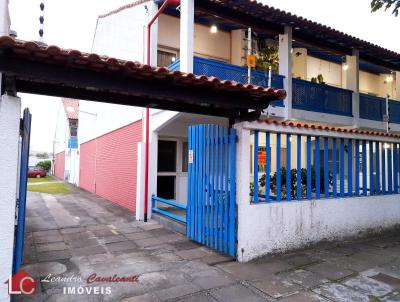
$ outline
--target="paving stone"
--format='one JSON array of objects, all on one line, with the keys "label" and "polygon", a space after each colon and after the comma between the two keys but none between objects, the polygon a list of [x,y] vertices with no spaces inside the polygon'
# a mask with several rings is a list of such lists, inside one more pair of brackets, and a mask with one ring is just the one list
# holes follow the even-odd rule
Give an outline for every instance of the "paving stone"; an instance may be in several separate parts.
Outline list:
[{"label": "paving stone", "polygon": [[154,256],[158,261],[163,262],[173,262],[182,260],[182,258],[174,253],[170,252],[165,252],[157,254]]},{"label": "paving stone", "polygon": [[138,240],[143,239],[152,238],[152,235],[150,233],[146,232],[140,232],[138,233],[134,233],[124,234],[124,236],[130,240]]},{"label": "paving stone", "polygon": [[295,254],[288,255],[283,257],[281,257],[281,260],[295,267],[299,267],[315,263],[321,260],[319,260],[309,256],[309,255],[299,253],[295,253]]},{"label": "paving stone", "polygon": [[372,253],[360,252],[350,256],[346,256],[339,258],[335,259],[335,264],[336,264],[348,269],[359,272],[371,268],[382,265],[392,261],[396,258],[387,256],[383,257],[382,255]]},{"label": "paving stone", "polygon": [[[197,294],[199,295],[188,296],[181,299],[177,300],[177,302],[215,302],[217,301],[210,296],[206,294]],[[243,301],[245,301],[244,299]]]},{"label": "paving stone", "polygon": [[85,232],[82,232],[66,234],[63,235],[64,240],[69,242],[74,241],[80,239],[78,240],[94,238],[93,234],[87,231],[83,231]]},{"label": "paving stone", "polygon": [[161,245],[163,243],[160,239],[154,238],[147,238],[145,239],[138,239],[133,241],[138,245],[138,246],[143,248],[151,246]]},{"label": "paving stone", "polygon": [[45,230],[33,232],[33,234],[35,238],[51,236],[60,235],[59,231],[57,229],[53,229],[51,230]]},{"label": "paving stone", "polygon": [[352,246],[348,245],[338,245],[332,248],[328,249],[328,251],[338,254],[344,255],[345,256],[349,256],[354,254],[360,251],[356,248]]},{"label": "paving stone", "polygon": [[86,230],[82,227],[71,227],[73,228],[68,228],[60,229],[60,233],[63,234],[68,234],[82,232]]},{"label": "paving stone", "polygon": [[261,301],[265,302],[265,299],[260,296],[256,294],[248,288],[247,288],[240,284],[236,284],[216,290],[210,292],[210,294],[220,302],[244,302],[242,301],[251,302],[261,302]]},{"label": "paving stone", "polygon": [[108,228],[107,229],[93,230],[91,231],[95,236],[100,237],[105,237],[109,236],[118,235],[118,232],[114,231],[116,230],[111,230]]},{"label": "paving stone", "polygon": [[217,269],[209,268],[211,269],[204,270],[191,274],[191,283],[192,283],[204,289],[208,289],[216,287],[224,286],[236,282],[236,279],[222,271]]},{"label": "paving stone", "polygon": [[329,283],[321,286],[313,290],[314,292],[327,298],[333,301],[344,302],[371,302],[368,295],[364,293],[356,291],[352,289],[341,284],[333,283]]},{"label": "paving stone", "polygon": [[43,252],[56,251],[64,250],[68,249],[68,246],[63,242],[55,242],[55,243],[37,244],[36,247],[37,252],[39,253]]},{"label": "paving stone", "polygon": [[152,236],[156,237],[170,235],[176,234],[172,231],[168,230],[164,228],[156,228],[158,229],[153,229],[148,231],[148,232],[153,235]]},{"label": "paving stone", "polygon": [[58,262],[40,262],[42,263],[37,263],[29,265],[23,266],[22,270],[24,270],[33,277],[41,277],[49,275],[47,274],[55,275],[59,275],[65,272],[66,272],[67,269],[65,265]]},{"label": "paving stone", "polygon": [[234,262],[219,264],[217,266],[235,277],[239,277],[244,280],[261,280],[271,275],[288,270],[289,269],[294,267],[282,261],[274,259],[266,259],[263,261],[261,260],[243,264],[236,262]]},{"label": "paving stone", "polygon": [[64,241],[64,240],[63,236],[58,234],[59,235],[54,235],[39,237],[35,237],[34,240],[35,243],[45,243],[60,242]]},{"label": "paving stone", "polygon": [[234,258],[220,254],[216,253],[212,253],[211,255],[201,258],[200,260],[205,263],[210,265],[214,265],[227,262],[233,262],[234,260]]},{"label": "paving stone", "polygon": [[140,224],[140,228],[144,230],[145,231],[153,230],[155,229],[164,228],[161,225],[155,222],[155,223],[148,222],[146,223],[145,223],[141,225]]},{"label": "paving stone", "polygon": [[310,292],[301,292],[299,293],[298,293],[279,299],[280,302],[330,302],[327,300],[322,297]]},{"label": "paving stone", "polygon": [[72,250],[73,257],[74,256],[85,256],[98,254],[102,254],[108,252],[102,246],[98,245],[96,246],[84,247],[80,248],[76,248]]},{"label": "paving stone", "polygon": [[209,254],[211,253],[207,251],[203,248],[196,248],[194,249],[177,251],[176,254],[184,259],[188,260],[197,259],[211,255]]},{"label": "paving stone", "polygon": [[153,294],[150,294],[148,293],[146,294],[134,297],[124,298],[119,301],[120,302],[157,302],[161,301]]},{"label": "paving stone", "polygon": [[174,242],[170,244],[175,248],[175,249],[179,251],[180,250],[187,250],[197,248],[202,246],[192,241],[186,240],[184,241],[178,242]]},{"label": "paving stone", "polygon": [[127,241],[128,239],[122,235],[116,235],[114,236],[110,236],[104,237],[100,239],[99,240],[105,244],[110,243],[118,242]]},{"label": "paving stone", "polygon": [[99,241],[95,238],[86,239],[84,238],[80,238],[78,239],[77,239],[69,241],[69,246],[71,246],[73,248],[78,248],[95,246],[99,245]]},{"label": "paving stone", "polygon": [[168,300],[185,296],[191,294],[195,293],[201,290],[200,288],[192,284],[186,284],[184,285],[180,285],[166,289],[154,292],[154,295],[158,297],[161,301],[165,301]]},{"label": "paving stone", "polygon": [[309,271],[303,269],[299,269],[294,271],[286,272],[279,274],[280,277],[285,279],[291,282],[299,285],[306,289],[312,288],[321,285],[321,284],[329,282],[329,280],[321,276],[320,274]]},{"label": "paving stone", "polygon": [[400,294],[396,292],[394,293],[389,295],[381,299],[380,302],[400,302]]},{"label": "paving stone", "polygon": [[330,280],[337,280],[342,279],[355,273],[354,272],[354,271],[349,270],[331,263],[324,262],[307,267],[306,270],[319,274],[325,278],[329,279]]},{"label": "paving stone", "polygon": [[67,259],[71,258],[72,255],[70,250],[64,250],[60,251],[54,251],[38,253],[37,256],[39,262],[51,261],[56,260],[60,260]]},{"label": "paving stone", "polygon": [[144,231],[138,227],[125,227],[123,228],[117,228],[116,231],[118,231],[120,233],[124,234],[128,234],[142,232]]},{"label": "paving stone", "polygon": [[106,247],[109,252],[128,251],[132,250],[137,249],[137,245],[130,241],[125,241],[121,242],[118,242],[106,244]]},{"label": "paving stone", "polygon": [[400,279],[398,278],[392,277],[392,276],[381,273],[378,274],[370,277],[371,278],[384,283],[392,287],[397,290],[400,290]]},{"label": "paving stone", "polygon": [[377,297],[381,297],[386,295],[392,292],[393,288],[389,285],[378,281],[373,279],[374,277],[370,278],[365,276],[356,276],[358,277],[351,278],[342,283],[349,287],[350,287],[358,291],[364,291],[366,294],[371,295]]},{"label": "paving stone", "polygon": [[285,279],[277,276],[267,276],[264,280],[255,282],[251,282],[252,285],[260,290],[265,293],[274,298],[278,298],[290,295],[297,293],[303,289],[300,286],[294,283],[292,283]]}]

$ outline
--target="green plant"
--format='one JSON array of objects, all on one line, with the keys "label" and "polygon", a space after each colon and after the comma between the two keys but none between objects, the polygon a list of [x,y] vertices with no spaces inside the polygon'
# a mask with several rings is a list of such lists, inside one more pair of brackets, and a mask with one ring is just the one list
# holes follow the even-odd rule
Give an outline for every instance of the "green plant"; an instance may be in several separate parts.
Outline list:
[{"label": "green plant", "polygon": [[325,84],[324,78],[322,74],[318,74],[317,79],[319,84]]},{"label": "green plant", "polygon": [[268,72],[270,67],[273,73],[277,73],[279,66],[279,49],[278,44],[275,40],[265,39],[258,39],[257,42],[258,51],[256,57],[257,57],[256,62],[256,69],[261,70]]},{"label": "green plant", "polygon": [[[292,198],[296,198],[297,194],[297,169],[291,169],[291,178],[290,193]],[[281,177],[281,197],[285,199],[287,195],[286,180],[286,167],[281,167],[280,171]],[[305,197],[307,192],[307,169],[302,168],[300,173],[301,181],[301,193],[302,197]],[[277,190],[277,173],[275,172],[270,179],[270,189],[273,194],[276,194]],[[314,193],[316,189],[316,170],[315,166],[311,166],[311,189]],[[323,168],[320,168],[320,189],[322,193],[325,187],[324,178],[324,172]],[[259,187],[265,187],[266,183],[266,176],[264,173],[259,180]],[[330,188],[333,184],[333,176],[331,172],[329,172],[328,177],[328,184]]]},{"label": "green plant", "polygon": [[385,11],[391,7],[393,6],[393,9],[392,14],[396,16],[397,18],[400,8],[400,0],[372,0],[371,3],[371,11],[374,12],[375,12],[383,8],[384,8]]},{"label": "green plant", "polygon": [[46,171],[49,171],[51,168],[51,161],[49,160],[44,160],[46,161],[41,161],[38,163],[37,163],[36,167],[40,168]]}]

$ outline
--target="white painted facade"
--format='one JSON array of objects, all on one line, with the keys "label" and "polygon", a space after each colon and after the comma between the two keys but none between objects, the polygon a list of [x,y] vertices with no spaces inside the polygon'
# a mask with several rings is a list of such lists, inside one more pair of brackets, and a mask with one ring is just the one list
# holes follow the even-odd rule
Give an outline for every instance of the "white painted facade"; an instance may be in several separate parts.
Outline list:
[{"label": "white painted facade", "polygon": [[11,276],[12,271],[14,248],[14,239],[17,190],[19,162],[19,145],[20,137],[19,132],[20,126],[21,106],[21,102],[20,98],[7,95],[2,95],[0,101],[0,146],[0,165],[2,168],[0,174],[0,269],[0,297],[0,301],[10,301],[7,285],[3,283]]},{"label": "white painted facade", "polygon": [[54,156],[61,152],[65,153],[64,179],[65,180],[70,183],[76,185],[79,183],[79,149],[75,148],[69,148],[68,144],[70,137],[70,127],[69,120],[66,114],[65,109],[61,100],[60,105],[58,113],[57,123],[56,124],[53,144]]}]

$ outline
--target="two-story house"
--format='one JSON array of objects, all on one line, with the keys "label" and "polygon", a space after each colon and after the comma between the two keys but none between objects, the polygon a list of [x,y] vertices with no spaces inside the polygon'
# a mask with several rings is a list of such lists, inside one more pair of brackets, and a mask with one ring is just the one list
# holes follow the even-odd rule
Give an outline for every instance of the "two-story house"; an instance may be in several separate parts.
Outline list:
[{"label": "two-story house", "polygon": [[[206,75],[226,80],[285,89],[288,95],[285,100],[275,102],[261,115],[261,119],[321,125],[338,129],[354,129],[396,133],[400,131],[400,54],[295,15],[252,1],[189,0],[177,5],[169,5],[151,28],[149,48],[151,65],[167,67],[196,75]],[[106,198],[136,212],[138,219],[143,217],[144,160],[144,109],[81,101],[79,109],[92,114],[80,114],[80,177],[79,186]],[[185,204],[187,199],[188,127],[194,124],[216,124],[228,126],[229,120],[198,115],[150,109],[150,138],[149,201],[152,194]],[[140,0],[99,16],[93,41],[92,52],[133,61],[147,62],[147,24],[156,13],[162,1]],[[257,153],[264,159],[266,151],[271,159],[269,170],[272,176],[281,167],[288,167],[286,155],[288,151],[286,140],[279,142],[281,163],[277,164],[277,139],[271,136],[268,151],[265,138],[261,137],[257,141]],[[331,142],[327,145],[327,162],[331,166],[336,155]],[[259,160],[255,166],[253,157],[250,172],[254,176],[254,170],[265,171],[265,163]],[[312,157],[318,156],[319,143],[313,138],[310,143]],[[344,184],[349,185],[348,162],[345,163],[343,178]],[[257,62],[256,67],[248,67],[247,59],[254,55]],[[376,170],[367,170],[366,179],[377,175]],[[254,132],[251,138],[251,150],[255,151]],[[301,158],[301,167],[307,167],[307,159]],[[304,139],[301,149],[306,153],[307,143]],[[291,160],[293,168],[297,160],[294,155]]]}]

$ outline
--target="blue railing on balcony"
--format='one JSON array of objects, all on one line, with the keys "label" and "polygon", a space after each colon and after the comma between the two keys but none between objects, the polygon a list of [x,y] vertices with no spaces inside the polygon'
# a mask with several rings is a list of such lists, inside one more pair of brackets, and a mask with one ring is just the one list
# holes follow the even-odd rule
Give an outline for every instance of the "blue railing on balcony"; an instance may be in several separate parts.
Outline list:
[{"label": "blue railing on balcony", "polygon": [[383,117],[386,113],[386,102],[385,98],[378,97],[370,95],[364,94],[360,94],[360,118],[365,119],[377,121],[383,121]]},{"label": "blue railing on balcony", "polygon": [[392,123],[400,124],[400,101],[389,100],[389,121]]},{"label": "blue railing on balcony", "polygon": [[293,108],[303,110],[346,116],[352,116],[352,91],[327,85],[315,83],[299,79],[293,79],[292,88],[293,92],[292,105]]},{"label": "blue railing on balcony", "polygon": [[[197,75],[203,75],[216,77],[222,80],[230,80],[245,84],[248,83],[248,68],[225,63],[220,61],[202,58],[198,57],[194,57],[193,73]],[[265,72],[253,69],[251,72],[251,83],[255,85],[267,87],[268,85],[268,74]],[[273,74],[271,81],[271,86],[274,88],[283,89],[283,82],[284,76]],[[174,71],[179,70],[180,66],[180,61],[178,60],[172,64],[168,68]],[[283,106],[283,101],[277,101],[273,102],[273,106]]]}]

